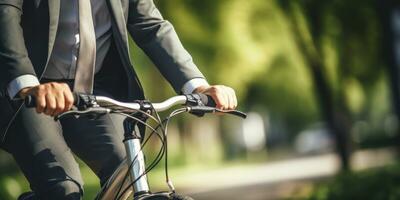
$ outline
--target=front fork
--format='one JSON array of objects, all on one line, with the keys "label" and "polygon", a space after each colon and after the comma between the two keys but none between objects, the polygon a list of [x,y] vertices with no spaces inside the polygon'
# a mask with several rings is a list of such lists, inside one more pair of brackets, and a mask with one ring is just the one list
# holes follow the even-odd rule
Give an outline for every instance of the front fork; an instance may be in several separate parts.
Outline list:
[{"label": "front fork", "polygon": [[138,122],[129,118],[124,120],[124,143],[126,151],[129,168],[128,168],[131,181],[133,184],[134,193],[134,197],[144,194],[149,193],[149,187],[145,167],[145,162],[143,152],[141,148],[141,137],[139,131],[135,130],[135,127],[137,127]]}]

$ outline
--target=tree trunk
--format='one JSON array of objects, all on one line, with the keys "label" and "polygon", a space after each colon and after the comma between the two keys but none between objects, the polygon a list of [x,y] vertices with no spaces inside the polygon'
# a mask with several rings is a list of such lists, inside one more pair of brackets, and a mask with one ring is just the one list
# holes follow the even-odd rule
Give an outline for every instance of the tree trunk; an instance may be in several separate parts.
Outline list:
[{"label": "tree trunk", "polygon": [[[296,20],[296,15],[293,6],[288,15],[295,38],[296,43],[298,47],[303,54],[307,65],[309,67],[313,82],[317,100],[319,104],[321,114],[336,141],[336,149],[341,161],[341,170],[350,170],[351,143],[350,136],[351,121],[344,102],[335,102],[334,98],[334,94],[330,86],[327,78],[324,72],[325,67],[322,61],[322,56],[319,52],[318,47],[315,41],[320,37],[322,31],[322,27],[319,21],[320,17],[317,12],[321,12],[316,10],[310,10],[307,17],[309,24],[308,30],[312,40],[308,39],[307,34],[302,33],[299,23]],[[343,101],[343,98],[338,98],[338,101]]]},{"label": "tree trunk", "polygon": [[[394,27],[396,26],[394,22],[400,23],[400,7],[398,2],[397,4],[390,0],[384,0],[380,1],[377,1],[378,6],[377,6],[379,14],[382,27],[383,33],[382,57],[385,58],[390,85],[392,104],[395,113],[397,118],[397,123],[400,124],[400,79],[399,75],[400,71],[400,58],[396,54],[400,53],[400,47],[396,47],[396,43],[400,43],[400,27]],[[396,137],[398,150],[400,153],[400,129],[398,128]]]}]

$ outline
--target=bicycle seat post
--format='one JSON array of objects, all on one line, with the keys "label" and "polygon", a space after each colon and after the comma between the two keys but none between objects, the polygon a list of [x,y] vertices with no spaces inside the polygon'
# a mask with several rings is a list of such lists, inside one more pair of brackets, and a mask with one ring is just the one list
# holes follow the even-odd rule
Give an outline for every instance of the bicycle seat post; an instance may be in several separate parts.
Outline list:
[{"label": "bicycle seat post", "polygon": [[134,195],[135,197],[144,194],[149,193],[149,188],[147,178],[145,171],[145,163],[143,153],[141,147],[141,137],[139,131],[136,131],[135,128],[137,125],[137,121],[128,118],[124,120],[124,143],[127,155],[128,166],[129,164],[130,166],[129,170],[131,181],[137,181],[133,183]]}]

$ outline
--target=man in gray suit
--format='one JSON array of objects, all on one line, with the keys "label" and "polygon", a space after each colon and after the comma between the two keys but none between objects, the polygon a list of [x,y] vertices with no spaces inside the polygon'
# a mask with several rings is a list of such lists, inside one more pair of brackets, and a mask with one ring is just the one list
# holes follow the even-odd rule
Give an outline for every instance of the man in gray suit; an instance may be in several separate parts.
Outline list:
[{"label": "man in gray suit", "polygon": [[[122,131],[119,127],[123,119],[110,115],[103,116],[96,120],[67,118],[55,123],[51,117],[71,109],[73,101],[71,90],[104,95],[123,101],[145,98],[138,78],[130,61],[128,33],[150,58],[173,87],[177,93],[201,92],[212,96],[220,109],[234,109],[237,104],[233,89],[220,85],[210,86],[193,62],[191,57],[183,47],[170,23],[163,18],[151,0],[0,0],[0,127],[1,147],[12,154],[24,174],[28,180],[36,198],[43,199],[82,199],[82,181],[78,166],[72,156],[72,152],[79,156],[96,174],[103,184],[125,156],[122,144]],[[34,95],[37,99],[37,107],[32,110],[12,100],[22,98],[28,95]]]}]

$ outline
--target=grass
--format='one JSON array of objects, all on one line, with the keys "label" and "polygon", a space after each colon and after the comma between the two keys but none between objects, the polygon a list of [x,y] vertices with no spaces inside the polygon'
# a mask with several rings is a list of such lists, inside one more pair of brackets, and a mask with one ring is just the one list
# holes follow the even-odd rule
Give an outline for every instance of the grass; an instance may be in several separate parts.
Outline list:
[{"label": "grass", "polygon": [[308,199],[309,200],[356,200],[360,199],[365,200],[395,200],[400,199],[400,163],[397,164],[379,168],[365,170],[363,171],[342,173],[331,179],[322,183],[318,183],[312,192]]}]

